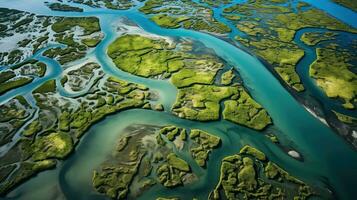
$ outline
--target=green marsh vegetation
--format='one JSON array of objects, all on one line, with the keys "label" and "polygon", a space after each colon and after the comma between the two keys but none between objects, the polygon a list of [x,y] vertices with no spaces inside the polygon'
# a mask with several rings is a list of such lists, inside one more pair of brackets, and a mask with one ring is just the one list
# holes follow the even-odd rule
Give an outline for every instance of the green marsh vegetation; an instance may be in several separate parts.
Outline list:
[{"label": "green marsh vegetation", "polygon": [[310,46],[314,46],[323,41],[332,40],[334,40],[337,35],[336,33],[330,32],[321,33],[317,32],[305,32],[301,37],[301,41],[302,41],[306,44]]},{"label": "green marsh vegetation", "polygon": [[61,84],[63,87],[67,87],[71,90],[76,92],[81,91],[87,87],[92,82],[90,81],[94,82],[98,80],[103,77],[104,73],[100,70],[100,68],[99,64],[92,62],[90,62],[83,65],[79,68],[78,69],[70,70],[67,74],[63,75],[63,76],[61,80]]},{"label": "green marsh vegetation", "polygon": [[[98,18],[94,17],[67,17],[63,18],[59,18],[50,28],[55,32],[55,41],[66,46],[65,48],[59,47],[53,48],[45,51],[44,55],[51,58],[56,58],[61,64],[65,64],[85,57],[88,48],[92,48],[96,46],[101,40],[101,38],[98,34],[101,30]],[[83,38],[79,41],[74,39],[75,33],[67,33],[74,27],[79,27],[83,30],[83,34],[79,37]],[[94,37],[93,34],[97,34]]]},{"label": "green marsh vegetation", "polygon": [[[5,43],[4,47],[8,46],[6,51],[0,52],[0,64],[5,66],[18,64],[24,61],[27,57],[26,55],[35,53],[35,52],[46,44],[48,39],[48,33],[45,26],[42,26],[44,22],[49,20],[52,17],[42,16],[36,16],[33,14],[26,12],[4,8],[0,8],[0,14],[2,18],[0,22],[2,29],[0,32],[0,39]],[[5,39],[9,37],[13,37],[10,41]]]},{"label": "green marsh vegetation", "polygon": [[[355,33],[356,30],[329,16],[322,11],[312,8],[307,4],[299,4],[297,13],[290,4],[282,6],[281,3],[288,3],[289,1],[284,0],[279,2],[249,1],[242,4],[238,4],[224,9],[225,15],[235,15],[240,17],[240,19],[231,21],[236,24],[238,29],[248,36],[237,36],[236,39],[246,46],[274,67],[275,70],[288,85],[297,91],[303,91],[304,88],[298,75],[295,70],[296,65],[305,55],[304,50],[299,47],[293,40],[297,31],[304,28],[323,28],[329,30],[337,30]],[[327,37],[330,35],[326,35],[324,39]],[[231,20],[231,17],[226,18]]]},{"label": "green marsh vegetation", "polygon": [[357,118],[346,115],[343,114],[336,111],[333,111],[333,113],[337,116],[338,120],[339,120],[344,123],[349,124],[356,124],[357,122]]},{"label": "green marsh vegetation", "polygon": [[353,66],[352,62],[353,62],[354,53],[335,44],[330,44],[326,46],[321,48],[316,48],[316,52],[317,56],[316,60],[311,64],[309,73],[311,77],[315,79],[318,86],[321,87],[328,97],[333,98],[338,98],[343,100],[342,106],[347,109],[354,109],[357,102],[357,75],[350,70]]},{"label": "green marsh vegetation", "polygon": [[[4,38],[14,36],[15,34],[19,34],[17,45],[7,52],[0,52],[0,64],[5,65],[11,65],[21,63],[26,59],[24,55],[32,55],[42,48],[46,46],[51,42],[56,42],[65,45],[66,47],[58,47],[46,50],[44,53],[45,56],[58,60],[62,65],[84,57],[88,49],[96,46],[101,41],[102,37],[100,33],[101,29],[99,23],[99,19],[95,17],[60,17],[36,16],[30,13],[8,9],[1,9],[0,12],[4,18],[3,31],[1,31],[0,38]],[[74,27],[76,27],[77,32],[73,32]],[[28,34],[25,38],[20,35]],[[47,28],[51,25],[51,29]],[[55,34],[51,34],[52,30]]]},{"label": "green marsh vegetation", "polygon": [[166,187],[171,188],[193,183],[199,178],[192,170],[188,161],[180,156],[189,149],[182,147],[188,145],[193,159],[203,168],[208,161],[209,153],[219,146],[220,142],[220,138],[203,131],[196,129],[189,131],[183,128],[170,125],[162,127],[147,125],[131,125],[124,130],[124,135],[118,139],[117,145],[111,157],[101,165],[98,169],[94,171],[93,180],[93,184],[97,191],[111,198],[120,199],[125,199],[139,196],[148,189],[157,184],[161,184]]},{"label": "green marsh vegetation", "polygon": [[[131,108],[140,108],[148,103],[145,98],[149,95],[150,91],[145,87],[135,84],[126,82],[113,77],[103,76],[99,80],[91,85],[88,91],[81,96],[75,99],[58,95],[57,88],[55,80],[49,80],[32,92],[37,105],[40,108],[37,116],[28,121],[29,113],[32,109],[23,97],[11,100],[3,105],[0,114],[5,123],[8,123],[9,133],[2,141],[7,141],[11,140],[14,133],[19,130],[25,122],[29,122],[24,129],[19,140],[15,141],[15,143],[0,160],[1,166],[2,173],[4,180],[1,184],[1,189],[0,193],[4,194],[20,183],[41,171],[54,167],[56,164],[57,160],[61,160],[71,153],[81,137],[89,127],[106,116],[110,114]],[[88,65],[82,65],[83,69],[74,72],[68,71],[68,75],[74,73],[80,75],[79,72],[85,73],[89,66],[93,66],[93,63]],[[15,163],[19,163],[20,168],[11,168]],[[99,88],[99,81],[103,85]]]},{"label": "green marsh vegetation", "polygon": [[300,180],[290,175],[276,164],[267,159],[263,152],[251,146],[244,146],[239,153],[225,158],[222,161],[220,173],[220,181],[210,195],[209,199],[256,199],[254,198],[263,199],[307,199],[317,194],[312,187],[309,186]]},{"label": "green marsh vegetation", "polygon": [[13,66],[8,69],[1,72],[0,73],[0,94],[5,94],[5,93],[17,88],[24,86],[30,83],[37,77],[37,78],[42,77],[45,75],[46,71],[46,64],[43,63],[32,59],[33,60],[28,60],[26,61]]},{"label": "green marsh vegetation", "polygon": [[202,6],[194,2],[190,1],[186,1],[182,0],[178,1],[171,0],[167,1],[159,0],[147,0],[144,6],[138,9],[145,14],[151,15],[151,20],[160,26],[167,28],[181,28],[205,31],[218,34],[223,34],[228,33],[231,31],[228,26],[216,20],[213,16],[213,12],[210,8]]},{"label": "green marsh vegetation", "polygon": [[[264,129],[267,125],[271,124],[271,119],[265,110],[246,93],[241,85],[232,83],[236,75],[232,69],[226,72],[222,76],[222,85],[216,83],[217,73],[224,68],[223,62],[217,56],[206,54],[201,55],[192,54],[176,48],[177,44],[170,44],[162,39],[155,39],[138,35],[123,35],[116,39],[108,48],[108,54],[113,60],[117,67],[124,71],[143,77],[160,78],[170,78],[170,81],[179,89],[176,101],[172,108],[173,114],[186,119],[202,121],[207,121],[218,120],[222,109],[224,118],[238,124],[259,130]],[[225,108],[223,109],[219,103],[224,102]],[[236,117],[238,109],[240,117]]]},{"label": "green marsh vegetation", "polygon": [[[114,10],[126,10],[132,8],[135,4],[133,0],[70,0],[70,2],[72,2],[82,4],[95,8],[106,8]],[[138,0],[141,1],[143,0]]]},{"label": "green marsh vegetation", "polygon": [[46,5],[52,10],[57,11],[76,12],[83,12],[83,9],[81,8],[76,7],[60,3],[50,3]]}]

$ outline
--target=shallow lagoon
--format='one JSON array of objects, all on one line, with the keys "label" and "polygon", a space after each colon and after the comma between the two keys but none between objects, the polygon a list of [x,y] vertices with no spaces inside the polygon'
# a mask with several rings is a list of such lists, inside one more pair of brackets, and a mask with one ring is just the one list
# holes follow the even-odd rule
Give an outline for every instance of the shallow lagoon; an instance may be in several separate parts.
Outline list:
[{"label": "shallow lagoon", "polygon": [[[255,99],[266,108],[272,118],[276,128],[282,132],[277,134],[279,138],[284,138],[304,156],[304,164],[290,157],[260,133],[224,121],[208,123],[193,122],[179,119],[167,113],[142,110],[135,110],[119,113],[106,118],[101,122],[93,126],[83,138],[75,153],[67,160],[60,164],[57,169],[41,173],[9,194],[10,198],[22,194],[19,198],[51,199],[48,193],[55,190],[62,191],[65,197],[71,199],[99,198],[91,187],[91,172],[105,157],[111,150],[113,146],[113,142],[127,125],[131,123],[164,125],[168,123],[176,124],[185,127],[197,127],[222,137],[223,141],[222,148],[212,154],[211,160],[208,164],[208,172],[215,176],[203,176],[199,182],[187,187],[174,190],[169,190],[162,187],[154,187],[141,198],[146,199],[162,194],[169,195],[178,195],[184,197],[206,197],[218,180],[218,164],[223,157],[238,152],[242,144],[250,144],[265,152],[268,157],[294,175],[309,183],[323,185],[327,180],[341,199],[352,199],[356,194],[354,188],[357,178],[357,156],[354,150],[329,128],[305,110],[261,63],[256,58],[226,42],[207,34],[182,29],[170,30],[160,28],[134,9],[127,11],[107,11],[103,9],[95,10],[86,8],[85,13],[74,13],[54,12],[50,11],[39,2],[31,2],[30,6],[22,7],[26,4],[18,0],[16,4],[10,1],[0,2],[0,6],[4,5],[41,14],[68,16],[83,16],[94,15],[99,17],[105,37],[93,53],[106,72],[126,80],[143,84],[159,92],[161,101],[168,110],[175,99],[176,90],[172,85],[164,81],[150,80],[137,77],[118,70],[111,62],[105,54],[105,50],[109,43],[115,39],[115,32],[109,22],[116,22],[122,15],[136,23],[145,30],[155,34],[174,37],[184,37],[199,41],[208,47],[212,48],[220,56],[238,69],[247,88]],[[24,94],[49,78],[47,77],[0,98],[1,102],[17,94]],[[53,77],[57,76],[62,72],[58,65],[50,60],[46,60],[53,70]],[[350,19],[351,15],[343,16],[339,10],[336,15],[337,18]],[[332,15],[332,7],[320,6]],[[40,60],[46,61],[44,57]]]}]

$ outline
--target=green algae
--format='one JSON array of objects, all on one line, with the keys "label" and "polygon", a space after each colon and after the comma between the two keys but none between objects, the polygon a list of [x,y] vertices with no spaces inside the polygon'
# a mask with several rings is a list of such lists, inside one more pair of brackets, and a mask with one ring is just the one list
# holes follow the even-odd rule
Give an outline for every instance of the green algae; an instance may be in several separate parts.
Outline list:
[{"label": "green algae", "polygon": [[4,71],[0,72],[0,84],[4,83],[11,79],[15,77],[17,75],[12,71]]},{"label": "green algae", "polygon": [[222,68],[222,64],[212,58],[209,57],[205,58],[200,58],[198,59],[193,61],[185,62],[185,68],[173,74],[171,78],[171,82],[177,87],[180,88],[190,86],[194,84],[204,84],[209,85],[213,84],[214,80],[215,77],[218,71]]},{"label": "green algae", "polygon": [[[98,18],[94,17],[60,17],[62,18],[57,18],[55,22],[51,25],[51,29],[56,33],[53,36],[55,37],[55,41],[66,46],[67,47],[58,47],[49,49],[44,52],[43,55],[57,60],[62,65],[82,58],[86,56],[86,51],[90,48],[94,47],[100,42],[102,38],[98,34],[101,30]],[[72,30],[79,27],[83,34],[77,35],[79,33],[67,33]],[[42,41],[37,44],[41,45]]]},{"label": "green algae", "polygon": [[200,2],[205,3],[209,5],[214,7],[218,7],[222,5],[230,4],[232,1],[233,0],[200,0]]},{"label": "green algae", "polygon": [[43,161],[31,162],[24,162],[20,164],[18,169],[16,171],[12,171],[11,178],[10,180],[3,182],[3,184],[0,188],[0,194],[4,195],[10,189],[25,181],[39,172],[48,169],[54,168],[56,165],[56,161],[54,160],[41,160]]},{"label": "green algae", "polygon": [[141,76],[146,77],[158,75],[170,70],[167,62],[180,58],[180,54],[169,50],[168,43],[162,40],[155,40],[137,35],[125,35],[118,38],[112,43],[108,46],[108,54],[113,60],[117,67],[127,72],[135,74]]}]

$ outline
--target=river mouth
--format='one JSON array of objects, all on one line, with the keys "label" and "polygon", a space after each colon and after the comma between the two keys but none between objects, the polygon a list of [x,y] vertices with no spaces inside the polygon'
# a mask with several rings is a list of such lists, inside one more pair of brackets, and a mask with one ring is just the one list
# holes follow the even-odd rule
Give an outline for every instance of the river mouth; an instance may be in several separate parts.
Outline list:
[{"label": "river mouth", "polygon": [[[160,101],[168,112],[161,112],[138,109],[121,112],[107,117],[90,128],[81,140],[74,153],[67,159],[59,164],[56,169],[44,172],[35,177],[16,189],[8,195],[8,198],[25,199],[52,199],[56,197],[71,199],[106,199],[105,197],[96,193],[92,186],[92,172],[103,161],[113,148],[115,141],[123,132],[127,126],[135,124],[147,124],[161,126],[170,124],[187,128],[196,128],[204,130],[222,138],[222,148],[213,153],[207,171],[201,175],[199,182],[188,187],[182,187],[175,190],[168,190],[163,187],[154,187],[140,198],[145,199],[153,199],[162,195],[169,196],[179,196],[183,199],[194,198],[205,199],[218,181],[220,161],[226,156],[238,153],[241,148],[247,144],[257,147],[266,154],[268,158],[294,175],[309,183],[324,187],[331,186],[338,195],[346,194],[346,200],[355,195],[354,184],[356,179],[357,157],[354,150],[339,137],[328,127],[313,116],[289,94],[279,82],[256,58],[224,41],[210,35],[198,32],[181,29],[172,30],[160,28],[135,9],[130,11],[117,12],[103,10],[99,11],[91,10],[82,14],[72,13],[55,12],[55,15],[66,16],[85,16],[96,15],[100,20],[105,37],[92,54],[101,65],[105,72],[119,78],[145,85],[158,92]],[[131,20],[141,28],[149,33],[171,37],[187,38],[198,41],[207,47],[213,49],[215,53],[237,69],[241,75],[244,83],[252,96],[267,109],[273,120],[277,135],[285,146],[295,149],[302,154],[304,161],[299,161],[289,156],[281,148],[270,141],[264,134],[223,120],[207,123],[184,120],[170,114],[170,110],[176,97],[177,89],[167,81],[144,79],[124,72],[116,68],[106,55],[106,48],[117,36],[110,22],[116,21],[122,17],[126,17]],[[15,94],[24,94],[48,79],[43,79],[29,87],[19,89]],[[61,72],[60,67],[50,61],[46,62],[54,68],[49,73],[54,77],[59,76]],[[53,14],[40,7],[33,10],[43,14]],[[1,96],[2,102],[10,97]],[[31,194],[35,189],[36,193]]]}]

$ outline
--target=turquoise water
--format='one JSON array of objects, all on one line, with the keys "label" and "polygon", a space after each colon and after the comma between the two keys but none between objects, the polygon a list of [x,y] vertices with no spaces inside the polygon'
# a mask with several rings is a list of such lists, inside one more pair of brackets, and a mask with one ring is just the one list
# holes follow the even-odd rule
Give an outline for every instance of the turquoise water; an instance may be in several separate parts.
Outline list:
[{"label": "turquoise water", "polygon": [[[274,123],[274,128],[279,130],[278,137],[287,139],[288,143],[304,156],[304,163],[287,156],[279,147],[272,143],[261,133],[224,121],[206,123],[194,122],[180,119],[165,112],[157,112],[145,110],[134,110],[122,112],[108,117],[90,128],[77,147],[75,152],[70,158],[59,165],[57,169],[44,172],[19,187],[8,195],[9,198],[24,199],[52,199],[51,194],[62,194],[69,199],[99,199],[103,197],[94,192],[91,186],[91,178],[92,172],[105,158],[112,150],[115,140],[127,125],[138,123],[143,124],[164,125],[169,123],[188,128],[201,128],[221,137],[223,141],[222,148],[212,154],[207,172],[203,172],[200,181],[189,186],[171,190],[158,186],[148,191],[142,198],[151,199],[160,195],[177,195],[186,199],[195,196],[205,199],[217,182],[220,160],[225,156],[237,153],[242,145],[249,144],[259,148],[272,160],[292,174],[313,185],[324,186],[330,184],[339,199],[353,199],[356,195],[355,186],[357,182],[357,154],[345,141],[324,124],[314,117],[301,105],[290,94],[258,59],[229,43],[210,35],[193,31],[180,29],[172,30],[160,28],[135,9],[124,11],[110,11],[103,9],[93,9],[85,7],[87,12],[81,13],[67,13],[50,11],[39,2],[32,1],[26,6],[23,0],[14,1],[0,1],[0,6],[6,6],[31,11],[35,13],[60,16],[97,16],[100,21],[105,38],[91,55],[96,57],[105,72],[126,80],[142,84],[157,91],[160,95],[160,100],[168,110],[174,101],[177,91],[172,85],[165,81],[152,80],[140,78],[118,70],[106,55],[106,48],[115,38],[115,31],[111,24],[124,16],[148,32],[164,36],[189,38],[201,42],[238,70],[248,91],[270,114]],[[63,71],[55,61],[36,55],[36,57],[50,66],[45,78],[39,79],[28,85],[0,97],[0,103],[18,94],[25,94],[37,87],[44,81],[58,77]],[[320,2],[318,6],[333,15],[355,26],[354,22],[349,21],[350,15],[346,16],[341,14],[341,7],[325,2],[330,7],[324,7],[325,3]],[[215,15],[221,20],[218,8]],[[337,10],[335,14],[333,7]]]}]

